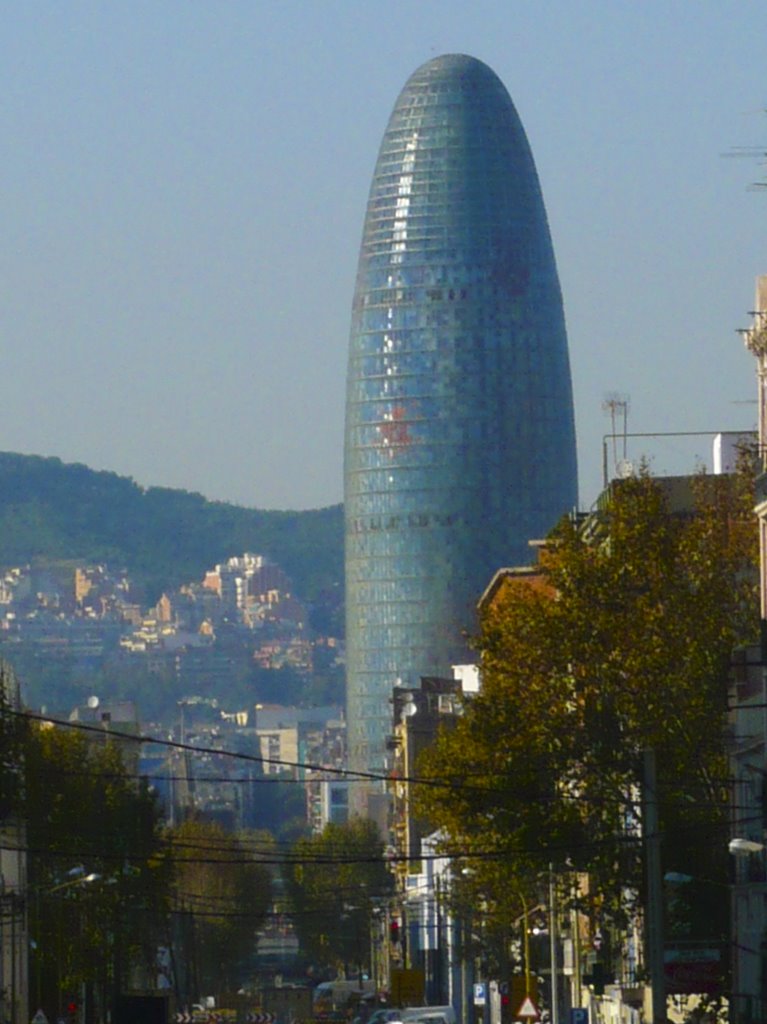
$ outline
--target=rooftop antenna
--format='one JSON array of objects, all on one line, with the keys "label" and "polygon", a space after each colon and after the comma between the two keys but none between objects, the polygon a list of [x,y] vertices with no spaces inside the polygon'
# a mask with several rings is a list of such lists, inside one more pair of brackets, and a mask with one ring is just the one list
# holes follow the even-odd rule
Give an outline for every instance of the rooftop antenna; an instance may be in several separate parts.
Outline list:
[{"label": "rooftop antenna", "polygon": [[[617,475],[622,476],[630,475],[630,467],[627,458],[627,421],[629,406],[629,395],[611,392],[605,395],[602,404],[602,410],[610,415],[611,423],[611,430],[610,437],[612,441],[613,466]],[[621,455],[619,460],[618,451],[618,443],[621,439]],[[621,429],[619,434],[619,424]]]},{"label": "rooftop antenna", "polygon": [[[767,163],[767,149],[764,144],[759,144],[755,145],[739,145],[731,147],[728,152],[721,154],[726,157],[747,158],[751,160],[755,160],[760,166],[764,167]],[[748,187],[748,191],[758,191],[767,189],[767,181],[763,179],[752,183]],[[756,113],[763,114],[767,113],[766,109],[760,108],[761,109],[747,111],[744,113],[749,117]]]}]

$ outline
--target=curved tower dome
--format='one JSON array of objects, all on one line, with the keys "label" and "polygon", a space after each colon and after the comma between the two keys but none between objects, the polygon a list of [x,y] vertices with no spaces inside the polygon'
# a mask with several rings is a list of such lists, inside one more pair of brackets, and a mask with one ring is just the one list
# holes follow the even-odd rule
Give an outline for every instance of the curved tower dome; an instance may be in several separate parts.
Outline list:
[{"label": "curved tower dome", "polygon": [[384,134],[370,190],[353,305],[347,388],[345,458],[347,689],[350,766],[375,772],[383,768],[386,736],[391,732],[391,690],[395,684],[417,686],[422,675],[451,675],[451,665],[467,658],[465,634],[473,629],[475,603],[498,567],[530,562],[528,540],[542,537],[577,501],[574,417],[563,307],[550,235],[535,165],[522,125],[505,87],[489,67],[466,55],[446,55],[427,62],[410,77],[397,101]]}]

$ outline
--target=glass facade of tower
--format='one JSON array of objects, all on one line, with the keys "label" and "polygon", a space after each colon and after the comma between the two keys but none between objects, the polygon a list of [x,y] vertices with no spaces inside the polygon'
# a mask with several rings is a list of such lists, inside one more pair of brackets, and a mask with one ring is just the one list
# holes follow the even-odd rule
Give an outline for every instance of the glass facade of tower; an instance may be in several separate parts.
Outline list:
[{"label": "glass facade of tower", "polygon": [[350,766],[375,771],[383,767],[386,737],[391,731],[391,690],[395,684],[416,686],[421,675],[450,675],[450,666],[467,658],[465,634],[473,628],[475,603],[498,567],[530,562],[528,540],[542,537],[577,501],[574,417],[563,308],[550,235],[535,167],[525,133],[505,87],[487,65],[467,56],[449,55],[430,61],[412,75],[397,100],[382,142],[368,201],[353,308],[347,384],[345,487],[347,647],[347,701]]}]

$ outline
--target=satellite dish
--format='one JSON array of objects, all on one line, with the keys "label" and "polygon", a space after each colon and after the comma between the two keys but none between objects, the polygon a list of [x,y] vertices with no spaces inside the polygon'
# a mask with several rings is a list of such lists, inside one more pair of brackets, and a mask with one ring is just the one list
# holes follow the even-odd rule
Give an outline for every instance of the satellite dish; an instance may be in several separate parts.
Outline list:
[{"label": "satellite dish", "polygon": [[634,465],[632,461],[627,459],[621,459],[617,464],[616,468],[617,476],[621,479],[627,479],[634,476]]},{"label": "satellite dish", "polygon": [[94,710],[98,708],[100,703],[99,696],[93,695],[87,698],[87,707]]},{"label": "satellite dish", "polygon": [[418,708],[414,701],[410,699],[403,705],[401,713],[403,717],[410,717],[414,716],[417,712]]}]

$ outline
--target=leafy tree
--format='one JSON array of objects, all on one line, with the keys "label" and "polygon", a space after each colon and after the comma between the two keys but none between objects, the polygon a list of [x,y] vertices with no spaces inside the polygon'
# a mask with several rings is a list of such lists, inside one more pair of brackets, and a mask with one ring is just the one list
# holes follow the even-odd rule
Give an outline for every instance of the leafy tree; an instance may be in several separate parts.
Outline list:
[{"label": "leafy tree", "polygon": [[[168,837],[174,872],[173,910],[176,918],[176,963],[192,965],[191,976],[184,979],[187,996],[224,989],[234,990],[241,985],[244,962],[254,953],[258,930],[265,919],[271,900],[271,874],[267,866],[258,860],[262,853],[253,853],[252,837],[232,835],[216,824],[190,819],[170,831]],[[258,841],[259,852],[263,846],[262,839]]]},{"label": "leafy tree", "polygon": [[466,854],[477,886],[497,905],[517,893],[531,901],[547,864],[589,872],[597,890],[593,910],[601,919],[620,918],[628,886],[641,890],[640,852],[636,826],[641,817],[641,753],[650,747],[657,752],[665,868],[723,879],[727,815],[724,737],[728,668],[733,645],[753,636],[758,622],[755,592],[756,531],[747,479],[702,477],[693,484],[694,514],[673,514],[661,484],[643,476],[616,484],[587,528],[568,519],[554,531],[540,557],[540,578],[507,587],[501,600],[483,614],[478,641],[484,685],[453,731],[443,733],[421,761],[419,771],[437,784],[417,786],[416,801],[421,811],[447,835],[446,848]]},{"label": "leafy tree", "polygon": [[97,985],[103,1000],[120,990],[124,965],[142,969],[145,979],[153,974],[158,943],[164,938],[169,876],[163,855],[158,805],[148,786],[130,775],[120,746],[103,735],[95,739],[81,733],[29,723],[24,755],[24,810],[29,851],[28,865],[30,931],[35,944],[31,975],[32,1000],[54,1015],[60,1011],[63,993],[78,991],[80,984]]},{"label": "leafy tree", "polygon": [[306,797],[303,786],[297,782],[290,770],[279,773],[262,776],[253,781],[256,793],[249,822],[256,829],[269,832],[283,842],[291,842],[306,832]]},{"label": "leafy tree", "polygon": [[355,819],[346,824],[328,824],[321,834],[299,839],[293,848],[287,881],[288,897],[302,951],[319,965],[342,967],[348,975],[352,971],[360,972],[365,965],[369,965],[370,923],[372,911],[392,892],[393,879],[385,864],[383,841],[375,824],[368,820]]}]

